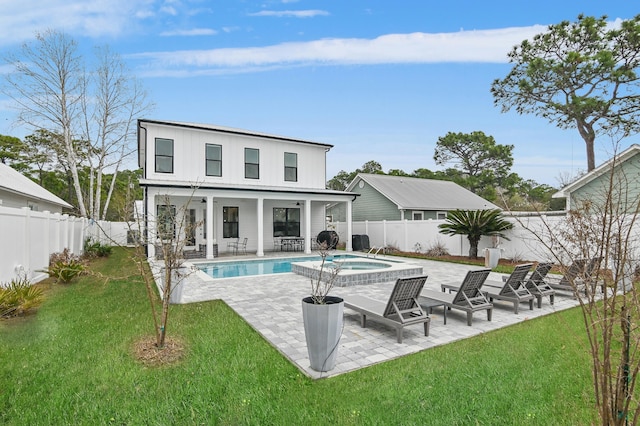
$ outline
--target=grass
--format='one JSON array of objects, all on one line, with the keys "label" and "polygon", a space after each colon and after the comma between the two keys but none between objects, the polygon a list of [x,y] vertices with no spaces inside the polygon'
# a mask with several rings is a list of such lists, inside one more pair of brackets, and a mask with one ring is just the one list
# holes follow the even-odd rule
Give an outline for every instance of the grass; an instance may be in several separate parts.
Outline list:
[{"label": "grass", "polygon": [[566,311],[331,378],[314,381],[303,375],[222,301],[171,306],[168,335],[179,336],[187,348],[186,356],[177,364],[156,368],[146,367],[134,359],[132,345],[142,337],[152,335],[152,323],[143,285],[125,250],[116,249],[109,258],[93,261],[91,269],[104,275],[124,277],[110,280],[88,275],[67,286],[53,285],[37,315],[0,322],[0,423],[11,425],[97,425],[108,424],[127,425],[266,424],[271,425],[314,424],[377,425],[387,424],[498,425],[592,424],[596,422],[588,349],[577,308]]}]

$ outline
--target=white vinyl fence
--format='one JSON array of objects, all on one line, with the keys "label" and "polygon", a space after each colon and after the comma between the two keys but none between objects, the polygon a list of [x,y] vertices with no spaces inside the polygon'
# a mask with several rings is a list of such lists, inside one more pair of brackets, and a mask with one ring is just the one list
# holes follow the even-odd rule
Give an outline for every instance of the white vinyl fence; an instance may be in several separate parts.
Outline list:
[{"label": "white vinyl fence", "polygon": [[38,282],[48,276],[42,270],[48,266],[49,258],[52,253],[61,252],[67,247],[72,253],[79,255],[83,252],[84,241],[89,238],[104,244],[113,245],[117,244],[126,245],[128,227],[126,223],[114,222],[95,221],[57,213],[31,211],[27,208],[18,209],[0,206],[0,285],[5,284],[20,275],[25,275],[33,282]]},{"label": "white vinyl fence", "polygon": [[[398,221],[373,221],[353,222],[352,235],[368,235],[369,246],[374,248],[391,247],[407,252],[425,252],[437,245],[446,247],[450,255],[468,256],[469,250],[469,243],[465,235],[458,235],[452,236],[441,234],[437,226],[446,220],[427,220],[419,221],[402,220]],[[538,261],[552,260],[549,251],[540,241],[539,235],[543,240],[548,233],[547,227],[553,229],[564,224],[565,216],[523,216],[517,218],[506,218],[514,224],[514,228],[505,233],[510,240],[502,239],[495,241],[501,252],[501,258]],[[482,237],[478,247],[478,256],[485,256],[484,249],[494,247],[494,240],[489,237]],[[339,235],[340,241],[344,241],[347,235],[345,222],[334,222],[329,224]]]}]

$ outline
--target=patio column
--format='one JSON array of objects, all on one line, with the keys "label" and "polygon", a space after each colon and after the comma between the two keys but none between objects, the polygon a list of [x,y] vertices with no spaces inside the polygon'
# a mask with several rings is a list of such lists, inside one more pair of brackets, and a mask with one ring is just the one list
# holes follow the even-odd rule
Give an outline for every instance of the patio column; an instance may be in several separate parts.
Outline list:
[{"label": "patio column", "polygon": [[352,242],[353,225],[352,222],[352,202],[348,201],[346,204],[346,214],[347,232],[346,251],[349,252],[353,251]]},{"label": "patio column", "polygon": [[214,231],[213,206],[213,196],[206,196],[206,236],[207,234],[206,243],[206,259],[213,259],[213,246],[215,238]]},{"label": "patio column", "polygon": [[257,200],[257,248],[256,255],[260,257],[264,256],[264,246],[263,248],[264,242],[264,197],[258,197]]},{"label": "patio column", "polygon": [[311,254],[311,200],[306,199],[304,204],[305,210],[305,229],[304,246],[304,250],[306,254]]},{"label": "patio column", "polygon": [[156,254],[154,244],[157,226],[155,218],[156,209],[155,202],[156,191],[147,187],[146,210],[146,217],[145,217],[147,228],[146,232],[147,250],[147,256],[150,258],[155,258]]}]

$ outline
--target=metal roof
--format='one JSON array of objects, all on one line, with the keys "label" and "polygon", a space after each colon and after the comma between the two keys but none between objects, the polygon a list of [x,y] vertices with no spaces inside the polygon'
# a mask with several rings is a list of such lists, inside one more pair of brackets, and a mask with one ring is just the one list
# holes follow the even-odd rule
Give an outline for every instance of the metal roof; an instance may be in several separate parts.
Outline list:
[{"label": "metal roof", "polygon": [[409,177],[373,174],[358,174],[346,190],[357,192],[357,184],[361,179],[398,206],[399,209],[412,210],[454,210],[458,209],[467,210],[499,209],[499,207],[479,196],[455,183],[450,181],[426,179]]},{"label": "metal roof", "polygon": [[73,206],[68,203],[31,180],[6,164],[0,163],[0,189],[19,194],[26,197],[44,201],[67,208],[73,208]]}]

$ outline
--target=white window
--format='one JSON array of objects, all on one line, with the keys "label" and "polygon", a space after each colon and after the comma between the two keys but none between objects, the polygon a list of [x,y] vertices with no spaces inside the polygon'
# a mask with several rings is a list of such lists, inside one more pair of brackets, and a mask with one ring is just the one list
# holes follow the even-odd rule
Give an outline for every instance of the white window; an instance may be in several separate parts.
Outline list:
[{"label": "white window", "polygon": [[413,220],[423,220],[424,216],[423,217],[423,212],[413,212]]},{"label": "white window", "polygon": [[447,212],[437,212],[437,219],[440,220],[446,219],[447,215]]}]

